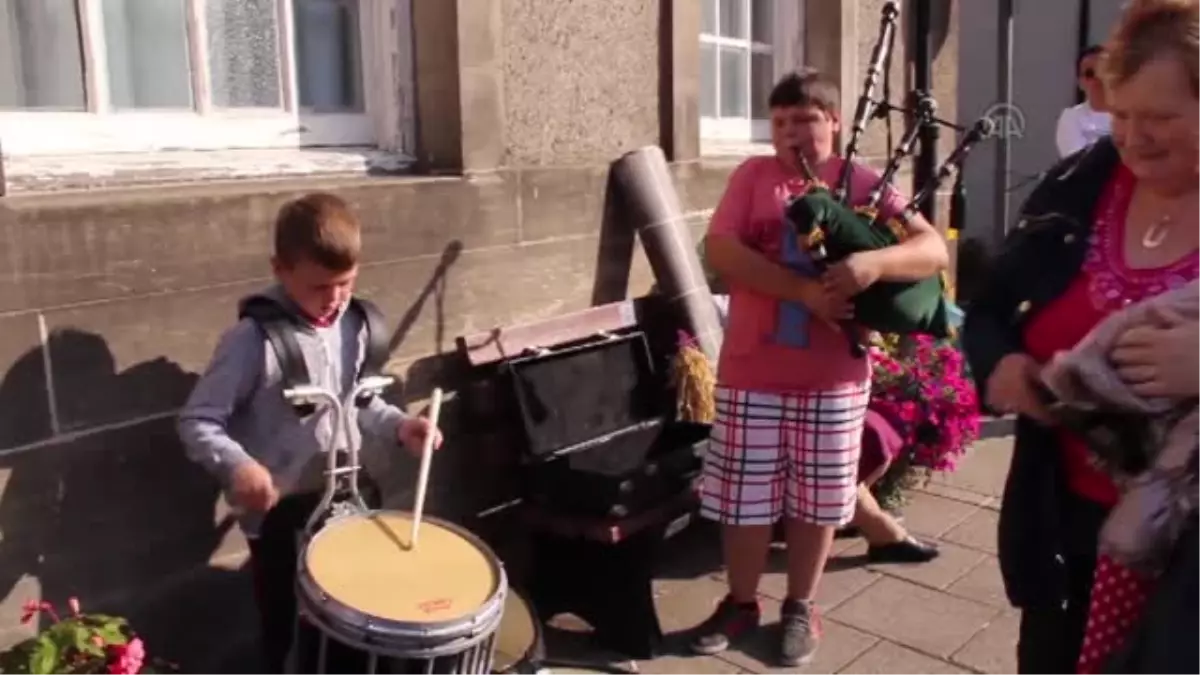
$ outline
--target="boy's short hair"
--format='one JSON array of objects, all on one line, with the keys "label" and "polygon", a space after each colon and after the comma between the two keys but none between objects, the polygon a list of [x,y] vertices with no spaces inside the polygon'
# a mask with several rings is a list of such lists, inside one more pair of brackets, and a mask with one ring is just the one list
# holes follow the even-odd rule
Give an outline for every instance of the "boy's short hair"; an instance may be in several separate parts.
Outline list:
[{"label": "boy's short hair", "polygon": [[276,217],[274,247],[276,260],[287,267],[308,260],[334,272],[346,272],[358,264],[361,252],[360,226],[357,218],[344,200],[329,193],[312,193],[285,203]]},{"label": "boy's short hair", "polygon": [[816,70],[809,69],[804,71],[790,73],[779,80],[772,89],[768,101],[769,108],[801,106],[811,106],[816,107],[831,116],[838,116],[840,109],[840,92],[836,84]]}]

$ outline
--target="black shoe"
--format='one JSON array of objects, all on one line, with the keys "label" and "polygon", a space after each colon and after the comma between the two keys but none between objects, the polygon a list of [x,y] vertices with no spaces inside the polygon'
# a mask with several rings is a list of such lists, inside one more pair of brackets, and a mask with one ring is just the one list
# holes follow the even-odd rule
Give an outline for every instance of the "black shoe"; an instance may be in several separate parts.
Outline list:
[{"label": "black shoe", "polygon": [[903,540],[894,543],[877,546],[868,546],[867,558],[869,563],[917,563],[928,562],[936,558],[940,553],[937,547],[933,544],[922,542],[911,536],[909,536]]},{"label": "black shoe", "polygon": [[728,595],[718,606],[713,615],[697,628],[689,644],[690,648],[694,653],[702,655],[713,655],[725,651],[736,640],[759,626],[761,619],[761,611],[757,602],[750,604],[735,604]]},{"label": "black shoe", "polygon": [[815,654],[820,640],[820,622],[815,605],[810,601],[801,601],[787,598],[781,608],[781,631],[780,662],[783,667],[792,667],[810,663]]},{"label": "black shoe", "polygon": [[855,526],[851,525],[846,526],[835,530],[835,539],[855,538],[861,535],[861,531]]}]

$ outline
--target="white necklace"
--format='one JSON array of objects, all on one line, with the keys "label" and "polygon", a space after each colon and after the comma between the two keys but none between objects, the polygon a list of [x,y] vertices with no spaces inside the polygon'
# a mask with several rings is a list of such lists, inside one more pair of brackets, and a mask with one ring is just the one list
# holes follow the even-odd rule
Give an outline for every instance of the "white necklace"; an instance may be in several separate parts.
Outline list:
[{"label": "white necklace", "polygon": [[1144,233],[1141,242],[1143,248],[1150,250],[1158,248],[1165,240],[1169,233],[1169,228],[1172,219],[1170,215],[1166,215],[1150,225]]}]

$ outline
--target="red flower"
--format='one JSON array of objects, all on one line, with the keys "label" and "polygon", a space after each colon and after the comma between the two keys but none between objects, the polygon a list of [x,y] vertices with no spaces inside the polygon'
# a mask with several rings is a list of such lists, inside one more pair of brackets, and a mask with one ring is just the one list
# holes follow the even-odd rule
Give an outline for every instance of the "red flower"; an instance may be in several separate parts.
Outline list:
[{"label": "red flower", "polygon": [[26,624],[30,622],[41,610],[41,605],[39,602],[30,600],[24,603],[23,608],[23,612],[21,616],[21,623]]}]

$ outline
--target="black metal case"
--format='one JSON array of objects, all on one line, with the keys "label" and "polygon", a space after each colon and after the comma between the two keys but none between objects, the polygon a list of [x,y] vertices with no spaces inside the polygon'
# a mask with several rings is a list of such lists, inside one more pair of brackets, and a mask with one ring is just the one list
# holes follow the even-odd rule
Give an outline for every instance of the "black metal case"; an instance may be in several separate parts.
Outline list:
[{"label": "black metal case", "polygon": [[525,498],[542,507],[564,514],[600,517],[623,517],[638,513],[678,494],[699,474],[701,445],[708,435],[708,425],[673,423],[673,396],[654,366],[645,336],[641,331],[603,336],[574,345],[527,354],[510,360],[506,368],[520,415],[524,466],[522,476]]}]

